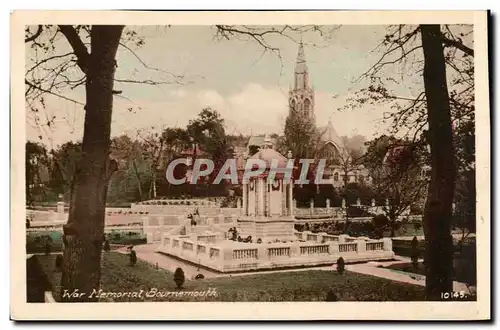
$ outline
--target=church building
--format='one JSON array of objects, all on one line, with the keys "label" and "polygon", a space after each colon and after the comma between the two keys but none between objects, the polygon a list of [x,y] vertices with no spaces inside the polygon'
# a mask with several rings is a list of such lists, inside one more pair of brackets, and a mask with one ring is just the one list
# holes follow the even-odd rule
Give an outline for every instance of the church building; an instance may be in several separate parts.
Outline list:
[{"label": "church building", "polygon": [[[289,91],[288,101],[289,109],[289,117],[293,114],[301,116],[303,120],[310,121],[317,129],[317,136],[315,141],[319,141],[317,147],[319,152],[320,158],[327,160],[327,166],[323,178],[329,180],[334,187],[342,188],[347,183],[357,182],[363,184],[369,184],[371,181],[368,170],[362,165],[356,165],[349,162],[346,156],[347,150],[344,149],[344,144],[335,129],[331,120],[324,125],[318,125],[315,113],[315,92],[311,82],[304,49],[304,43],[300,42],[295,68],[293,83]],[[265,141],[269,141],[269,137],[262,136],[251,136],[247,145],[247,155],[249,156],[257,150],[264,147]],[[272,144],[268,147],[274,148],[276,144],[276,139],[271,139]]]}]

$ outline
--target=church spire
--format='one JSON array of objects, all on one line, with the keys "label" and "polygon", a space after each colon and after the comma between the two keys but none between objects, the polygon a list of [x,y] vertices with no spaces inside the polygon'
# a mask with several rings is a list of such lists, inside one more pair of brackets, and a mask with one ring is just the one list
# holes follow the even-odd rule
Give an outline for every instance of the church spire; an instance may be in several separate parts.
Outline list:
[{"label": "church spire", "polygon": [[295,73],[295,86],[294,86],[296,90],[305,90],[309,88],[308,81],[308,71],[302,39],[301,39],[300,43],[296,62]]}]

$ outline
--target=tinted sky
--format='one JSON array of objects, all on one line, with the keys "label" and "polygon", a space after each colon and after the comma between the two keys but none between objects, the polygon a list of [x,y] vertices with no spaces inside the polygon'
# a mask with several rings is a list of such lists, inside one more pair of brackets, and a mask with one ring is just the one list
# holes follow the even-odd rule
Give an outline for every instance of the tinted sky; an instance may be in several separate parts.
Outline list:
[{"label": "tinted sky", "polygon": [[[267,39],[272,46],[280,49],[280,59],[275,53],[267,52],[256,42],[235,39],[217,40],[215,29],[207,26],[133,27],[144,39],[145,43],[141,48],[133,47],[135,53],[149,67],[167,71],[184,76],[183,83],[153,86],[141,84],[117,84],[116,89],[123,90],[123,94],[128,100],[117,97],[114,105],[112,135],[128,134],[134,137],[139,129],[148,130],[164,126],[184,126],[205,107],[211,107],[220,112],[225,119],[228,133],[258,134],[267,132],[281,133],[288,110],[288,90],[292,80],[300,36],[294,35],[294,41],[279,35]],[[313,32],[301,34],[311,80],[316,92],[316,103],[315,110],[318,126],[325,125],[330,118],[339,135],[361,134],[369,138],[383,132],[385,127],[381,122],[385,110],[368,105],[364,108],[349,112],[339,111],[351,89],[360,88],[352,82],[369,68],[381,55],[373,51],[383,38],[386,28],[382,26],[343,26],[334,31],[329,40]],[[54,147],[68,140],[78,140],[82,139],[83,107],[54,97],[48,97],[46,101],[48,117],[56,116],[56,124],[49,130],[43,129],[42,135],[46,144]],[[143,80],[170,80],[172,76],[147,68],[141,64],[132,52],[120,47],[117,57],[118,63],[116,78]],[[28,138],[37,140],[41,130],[28,118]],[[84,102],[84,88],[66,95]],[[67,43],[62,38],[58,43],[58,53],[70,51]],[[402,86],[402,93],[413,94],[411,89],[416,84],[410,81],[408,86]]]}]

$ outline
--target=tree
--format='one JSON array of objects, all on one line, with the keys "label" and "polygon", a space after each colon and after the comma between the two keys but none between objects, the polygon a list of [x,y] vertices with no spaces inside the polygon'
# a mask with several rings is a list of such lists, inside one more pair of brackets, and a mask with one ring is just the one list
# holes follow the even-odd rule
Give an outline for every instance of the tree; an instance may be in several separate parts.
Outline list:
[{"label": "tree", "polygon": [[457,179],[454,199],[455,205],[455,209],[453,215],[453,226],[460,229],[462,233],[462,237],[457,245],[464,241],[470,233],[476,232],[476,191],[475,168],[475,132],[474,117],[472,116],[467,120],[455,125],[456,128],[454,132],[455,158],[457,173]]},{"label": "tree", "polygon": [[386,136],[382,136],[367,143],[368,149],[364,159],[364,164],[368,168],[375,178],[373,186],[377,195],[383,199],[382,208],[389,220],[388,227],[391,231],[391,237],[393,237],[398,226],[398,221],[400,217],[409,212],[411,207],[418,204],[424,196],[425,189],[427,186],[427,179],[422,170],[427,162],[424,145],[418,143],[414,143],[393,137]]},{"label": "tree", "polygon": [[287,118],[285,123],[283,144],[287,150],[282,150],[285,152],[291,151],[294,158],[298,159],[302,158],[307,159],[315,158],[316,154],[315,151],[318,134],[314,122],[294,112],[292,112]]},{"label": "tree", "polygon": [[387,216],[383,214],[377,214],[377,215],[373,217],[372,222],[374,230],[374,233],[376,237],[383,237],[383,230],[387,228],[390,225],[389,220]]},{"label": "tree", "polygon": [[428,129],[427,139],[431,149],[431,177],[424,214],[424,229],[426,240],[426,294],[429,300],[439,300],[442,292],[450,292],[453,288],[453,282],[452,275],[453,271],[452,252],[453,243],[451,233],[452,206],[455,186],[455,177],[453,136],[451,121],[450,102],[447,85],[446,70],[446,65],[441,37],[440,25],[420,25],[425,64],[423,72],[427,107]]},{"label": "tree", "polygon": [[[180,128],[166,128],[162,133],[163,139],[165,142],[163,153],[161,160],[160,168],[166,169],[169,163],[178,156],[186,149],[189,147],[191,141],[187,130]],[[171,188],[171,183],[167,181],[167,189],[166,194],[170,196]]]},{"label": "tree", "polygon": [[143,191],[143,186],[146,181],[147,183],[147,175],[143,169],[145,162],[141,153],[141,147],[137,141],[133,141],[128,135],[122,135],[112,139],[111,144],[111,156],[118,164],[118,169],[113,176],[110,182],[109,192],[113,191],[114,186],[118,186],[116,190],[125,191],[127,190],[119,184],[121,180],[115,180],[119,178],[128,181],[128,173],[132,171],[136,184],[134,188],[138,190],[139,200],[143,200],[144,196]]},{"label": "tree", "polygon": [[[200,147],[214,163],[214,171],[211,173],[206,181],[213,182],[219,171],[227,159],[233,156],[233,151],[228,141],[225,131],[224,120],[217,111],[210,108],[205,108],[199,113],[197,118],[190,121],[187,127],[187,131],[195,146]],[[197,152],[196,147],[194,152]],[[197,157],[194,154],[194,159]]]},{"label": "tree", "polygon": [[44,183],[41,174],[41,168],[50,168],[49,159],[46,148],[42,144],[31,142],[26,142],[26,149],[25,165],[26,177],[25,183],[26,187],[26,201],[27,205],[32,205],[36,196],[44,193]]},{"label": "tree", "polygon": [[81,161],[82,155],[82,147],[81,142],[72,142],[70,141],[63,144],[56,149],[51,150],[51,160],[53,164],[51,174],[51,178],[49,183],[51,188],[55,193],[69,196],[75,173],[76,173],[77,164]]},{"label": "tree", "polygon": [[[474,70],[473,63],[474,50],[467,44],[472,43],[472,25],[422,25],[416,26],[400,25],[391,27],[378,47],[382,53],[380,59],[359,78],[368,80],[369,85],[361,90],[347,107],[352,108],[369,102],[373,104],[390,104],[394,110],[386,119],[391,121],[393,133],[405,131],[405,135],[414,140],[419,140],[423,134],[431,150],[431,176],[424,213],[424,229],[426,240],[426,296],[428,300],[440,300],[440,292],[450,291],[452,287],[452,242],[450,230],[453,196],[455,189],[455,177],[452,121],[468,120],[474,112]],[[398,95],[396,86],[406,78],[415,80],[423,72],[422,90],[409,96],[405,95]],[[394,66],[400,66],[400,77],[393,74],[395,70]],[[385,70],[390,66],[392,75]],[[447,67],[451,78],[447,79]]]},{"label": "tree", "polygon": [[[109,159],[111,117],[113,104],[114,75],[116,67],[116,54],[124,27],[119,25],[79,27],[61,25],[55,28],[57,34],[61,33],[70,45],[75,59],[75,63],[83,74],[80,84],[85,84],[86,93],[84,130],[82,145],[82,158],[78,164],[72,185],[68,223],[63,227],[64,253],[65,268],[62,275],[61,286],[71,292],[76,289],[87,294],[77,301],[87,301],[91,290],[99,287],[102,238],[104,234],[104,215],[106,192],[109,179],[116,168],[116,163]],[[56,93],[43,86],[43,80],[28,80],[29,73],[25,81],[27,88],[26,95],[33,93]],[[27,28],[25,41],[36,46],[37,37],[45,27],[39,26],[37,31],[33,34]],[[85,30],[90,38],[90,52],[80,35]]]}]

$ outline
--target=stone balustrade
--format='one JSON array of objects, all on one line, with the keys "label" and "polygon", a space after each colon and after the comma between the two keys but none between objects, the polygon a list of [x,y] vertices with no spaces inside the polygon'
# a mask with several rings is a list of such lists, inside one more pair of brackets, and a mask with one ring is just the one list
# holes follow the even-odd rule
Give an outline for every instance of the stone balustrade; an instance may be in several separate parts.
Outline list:
[{"label": "stone balustrade", "polygon": [[222,272],[226,272],[287,267],[323,265],[335,263],[339,257],[343,257],[346,262],[350,262],[391,259],[394,255],[392,251],[392,239],[373,240],[362,237],[350,237],[346,235],[335,236],[322,233],[315,234],[309,233],[300,233],[305,238],[310,235],[311,240],[280,242],[264,244],[235,242],[224,240],[214,234],[196,234],[171,236],[167,232],[158,247],[158,251]]},{"label": "stone balustrade", "polygon": [[358,244],[356,243],[343,243],[338,245],[338,249],[340,253],[345,252],[357,252],[358,250]]},{"label": "stone balustrade", "polygon": [[268,253],[267,254],[269,258],[280,257],[290,257],[290,247],[273,247],[267,249]]},{"label": "stone balustrade", "polygon": [[198,242],[202,242],[211,244],[215,244],[215,243],[217,239],[217,235],[215,234],[210,234],[208,235],[198,235],[197,238]]},{"label": "stone balustrade", "polygon": [[303,255],[307,255],[324,254],[328,254],[329,252],[329,245],[312,245],[308,246],[301,246],[300,249],[300,254]]},{"label": "stone balustrade", "polygon": [[238,249],[236,250],[232,250],[232,258],[235,259],[256,259],[257,257],[257,249]]},{"label": "stone balustrade", "polygon": [[372,251],[383,250],[384,248],[384,243],[382,242],[367,242],[366,245],[366,251]]}]

